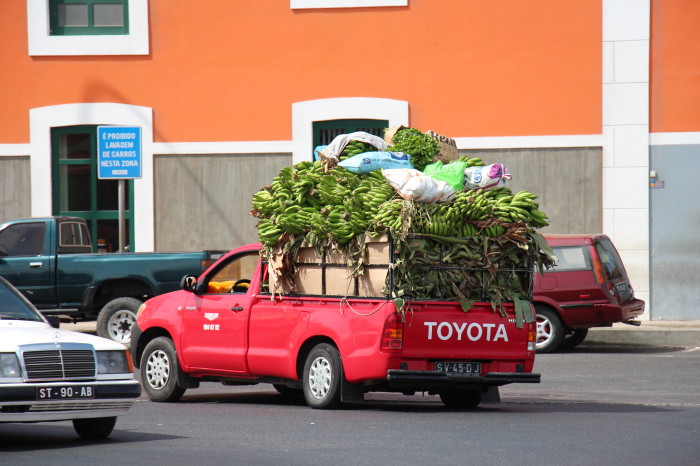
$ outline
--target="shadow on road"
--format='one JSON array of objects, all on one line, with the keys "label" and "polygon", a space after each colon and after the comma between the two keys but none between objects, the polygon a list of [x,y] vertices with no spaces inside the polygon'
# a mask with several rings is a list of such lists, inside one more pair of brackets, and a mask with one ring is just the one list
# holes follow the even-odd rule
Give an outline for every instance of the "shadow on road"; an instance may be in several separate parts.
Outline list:
[{"label": "shadow on road", "polygon": [[4,423],[0,424],[0,452],[19,452],[28,451],[73,449],[80,446],[91,447],[105,445],[132,444],[136,442],[147,442],[161,440],[179,439],[184,437],[136,431],[119,430],[119,420],[117,426],[110,436],[104,439],[96,440],[89,440],[81,439],[76,433],[71,424],[63,422],[57,423],[40,423],[24,424]]}]

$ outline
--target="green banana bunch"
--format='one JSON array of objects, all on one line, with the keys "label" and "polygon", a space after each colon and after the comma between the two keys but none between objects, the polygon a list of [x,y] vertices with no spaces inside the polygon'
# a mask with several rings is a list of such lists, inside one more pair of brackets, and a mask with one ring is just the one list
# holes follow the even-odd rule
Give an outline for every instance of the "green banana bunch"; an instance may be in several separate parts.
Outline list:
[{"label": "green banana bunch", "polygon": [[279,242],[281,236],[284,231],[276,225],[272,223],[269,219],[262,219],[257,223],[258,234],[260,242],[268,246],[277,246]]},{"label": "green banana bunch", "polygon": [[370,144],[360,141],[352,140],[345,146],[338,160],[342,161],[346,159],[354,156],[361,153],[373,151],[378,150]]},{"label": "green banana bunch", "polygon": [[458,157],[457,161],[462,162],[466,162],[466,168],[468,168],[474,166],[485,166],[485,164],[481,158],[477,157],[475,157],[471,158],[465,155]]}]

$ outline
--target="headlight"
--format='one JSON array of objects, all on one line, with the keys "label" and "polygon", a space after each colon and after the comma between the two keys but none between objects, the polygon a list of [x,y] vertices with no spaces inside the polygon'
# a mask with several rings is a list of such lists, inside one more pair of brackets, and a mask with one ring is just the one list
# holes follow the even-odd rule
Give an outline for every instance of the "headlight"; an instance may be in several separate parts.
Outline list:
[{"label": "headlight", "polygon": [[119,374],[130,373],[132,372],[131,361],[127,351],[116,350],[118,351],[97,351],[97,362],[98,374]]},{"label": "headlight", "polygon": [[0,378],[17,378],[21,377],[19,362],[15,353],[0,353]]}]

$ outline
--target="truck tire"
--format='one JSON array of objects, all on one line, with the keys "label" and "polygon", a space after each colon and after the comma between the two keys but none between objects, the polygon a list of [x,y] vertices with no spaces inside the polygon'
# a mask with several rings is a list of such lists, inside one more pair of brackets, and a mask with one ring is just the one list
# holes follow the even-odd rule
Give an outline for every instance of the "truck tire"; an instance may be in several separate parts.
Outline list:
[{"label": "truck tire", "polygon": [[85,439],[100,439],[105,438],[111,434],[116,423],[117,417],[105,417],[102,418],[74,419],[72,422],[76,433],[81,437]]},{"label": "truck tire", "polygon": [[559,347],[560,350],[568,350],[572,349],[577,346],[584,341],[588,333],[587,327],[582,329],[574,329],[572,334],[566,336],[562,342]]},{"label": "truck tire", "polygon": [[477,407],[480,403],[482,399],[481,393],[479,390],[473,389],[460,390],[454,389],[456,390],[447,390],[439,393],[440,399],[448,408],[459,409],[472,409]]},{"label": "truck tire", "polygon": [[130,345],[131,333],[131,328],[136,321],[137,311],[143,302],[135,298],[127,297],[121,297],[112,300],[103,306],[98,315],[96,328],[97,335],[126,345]]},{"label": "truck tire", "polygon": [[555,311],[548,307],[536,305],[536,323],[537,327],[536,344],[536,353],[548,353],[554,351],[559,348],[564,339],[565,333],[565,329],[560,317]]},{"label": "truck tire", "polygon": [[341,360],[338,350],[330,344],[323,343],[314,347],[309,354],[304,365],[302,386],[305,399],[309,406],[316,409],[332,409],[340,406],[340,387],[343,374]]},{"label": "truck tire", "polygon": [[161,402],[171,402],[179,400],[185,392],[185,389],[180,387],[177,382],[179,368],[176,350],[172,341],[167,337],[158,337],[147,344],[142,355],[140,368],[142,385],[147,394],[152,401]]}]

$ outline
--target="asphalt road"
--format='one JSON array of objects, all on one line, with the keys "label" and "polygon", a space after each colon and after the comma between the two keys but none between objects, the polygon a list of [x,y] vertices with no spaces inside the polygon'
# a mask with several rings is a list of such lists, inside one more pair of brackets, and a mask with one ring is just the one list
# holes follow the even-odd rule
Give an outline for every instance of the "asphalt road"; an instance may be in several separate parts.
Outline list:
[{"label": "asphalt road", "polygon": [[228,464],[255,465],[414,465],[432,464],[529,465],[697,465],[700,454],[700,348],[628,348],[584,344],[573,352],[538,356],[535,369],[542,373],[542,384],[505,386],[500,389],[500,403],[490,401],[471,411],[449,411],[435,396],[382,394],[367,395],[364,403],[339,410],[327,411],[309,409],[301,400],[278,395],[271,386],[227,387],[209,382],[199,389],[188,391],[181,401],[173,404],[153,403],[142,397],[128,415],[121,417],[113,434],[107,440],[91,443],[78,440],[70,423],[34,424],[0,424],[0,465],[81,465],[85,464],[120,465],[209,465]]}]

